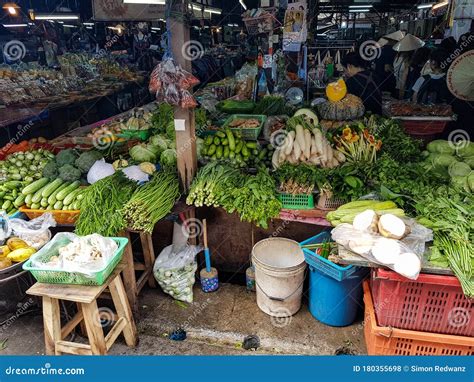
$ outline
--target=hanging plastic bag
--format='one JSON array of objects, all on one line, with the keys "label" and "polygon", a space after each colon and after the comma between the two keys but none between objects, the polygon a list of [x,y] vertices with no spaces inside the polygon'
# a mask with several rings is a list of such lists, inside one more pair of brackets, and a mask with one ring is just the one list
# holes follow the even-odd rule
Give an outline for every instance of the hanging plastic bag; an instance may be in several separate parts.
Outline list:
[{"label": "hanging plastic bag", "polygon": [[38,250],[48,243],[52,236],[49,227],[56,227],[56,222],[50,213],[45,213],[38,218],[28,221],[20,219],[10,219],[10,227],[13,234],[26,242],[30,246]]},{"label": "hanging plastic bag", "polygon": [[112,164],[106,163],[104,159],[103,159],[96,161],[93,165],[89,170],[87,176],[87,180],[89,184],[94,184],[94,183],[115,173],[115,170]]},{"label": "hanging plastic bag", "polygon": [[195,282],[195,273],[197,269],[197,264],[194,257],[203,249],[198,246],[189,246],[191,245],[180,246],[170,245],[163,249],[155,262],[153,271],[155,278],[165,293],[173,297],[174,299],[190,303],[193,302],[193,286]]}]

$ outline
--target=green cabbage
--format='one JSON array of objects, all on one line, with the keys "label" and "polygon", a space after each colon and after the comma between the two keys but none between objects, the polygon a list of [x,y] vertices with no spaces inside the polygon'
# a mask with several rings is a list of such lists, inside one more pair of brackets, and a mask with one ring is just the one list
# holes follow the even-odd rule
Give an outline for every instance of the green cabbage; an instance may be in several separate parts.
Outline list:
[{"label": "green cabbage", "polygon": [[176,165],[177,161],[177,154],[176,150],[172,149],[168,149],[164,151],[163,152],[160,157],[160,163],[164,166],[172,166]]},{"label": "green cabbage", "polygon": [[169,147],[168,144],[167,139],[163,137],[160,135],[155,135],[150,138],[149,143],[154,146],[159,148],[161,151],[161,152],[165,150]]},{"label": "green cabbage", "polygon": [[471,142],[461,141],[458,144],[457,151],[457,155],[464,158],[470,157],[474,157],[474,143]]},{"label": "green cabbage", "polygon": [[471,168],[472,169],[474,169],[474,156],[469,156],[471,157],[464,158],[464,163],[468,164]]},{"label": "green cabbage", "polygon": [[436,167],[447,167],[451,165],[452,163],[457,162],[456,158],[454,156],[445,154],[431,154],[429,158],[431,159],[432,164]]},{"label": "green cabbage", "polygon": [[471,170],[470,166],[467,164],[463,162],[453,162],[449,167],[449,172],[452,178],[453,177],[465,177],[470,174]]},{"label": "green cabbage", "polygon": [[427,150],[432,153],[446,154],[453,155],[455,152],[455,145],[451,142],[444,140],[434,140],[427,145]]},{"label": "green cabbage", "polygon": [[129,151],[130,157],[135,161],[140,162],[147,162],[156,163],[158,154],[156,151],[157,148],[155,146],[143,144],[139,144],[132,147]]},{"label": "green cabbage", "polygon": [[468,184],[471,192],[474,192],[474,172],[470,172],[472,173],[468,176]]}]

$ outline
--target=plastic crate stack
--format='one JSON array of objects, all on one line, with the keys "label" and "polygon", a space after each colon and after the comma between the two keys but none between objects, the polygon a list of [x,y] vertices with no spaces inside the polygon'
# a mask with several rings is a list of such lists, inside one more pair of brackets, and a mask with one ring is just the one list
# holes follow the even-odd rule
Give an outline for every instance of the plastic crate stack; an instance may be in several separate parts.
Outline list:
[{"label": "plastic crate stack", "polygon": [[364,282],[364,292],[365,314],[364,332],[368,355],[474,355],[474,300],[464,296],[457,277],[441,275],[420,274],[416,281],[407,279],[392,271],[381,269],[374,269],[369,281]]}]

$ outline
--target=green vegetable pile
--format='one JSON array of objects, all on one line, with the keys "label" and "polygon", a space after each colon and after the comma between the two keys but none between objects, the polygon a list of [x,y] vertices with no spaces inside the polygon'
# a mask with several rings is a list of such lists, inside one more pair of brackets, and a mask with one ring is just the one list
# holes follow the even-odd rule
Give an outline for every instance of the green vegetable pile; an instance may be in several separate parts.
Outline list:
[{"label": "green vegetable pile", "polygon": [[76,224],[75,232],[81,236],[97,233],[103,236],[110,237],[115,236],[126,227],[126,223],[121,211],[123,207],[130,199],[136,188],[136,183],[125,178],[122,172],[118,171],[113,175],[102,179],[87,188],[83,194],[81,206],[81,213]]},{"label": "green vegetable pile", "polygon": [[265,96],[258,102],[254,110],[253,109],[253,114],[272,116],[278,115],[291,114],[291,111],[287,108],[285,98],[278,96]]},{"label": "green vegetable pile", "polygon": [[170,212],[179,196],[179,184],[177,176],[175,172],[167,171],[159,172],[148,182],[144,186],[139,186],[125,205],[123,209],[123,215],[128,227],[134,229],[151,233],[156,223]]},{"label": "green vegetable pile", "polygon": [[43,177],[52,179],[59,178],[65,182],[74,182],[83,179],[83,183],[86,183],[85,178],[89,170],[96,161],[102,159],[103,156],[100,152],[93,150],[79,154],[75,149],[67,149],[59,152],[55,158],[50,160],[45,166],[42,173]]},{"label": "green vegetable pile", "polygon": [[221,111],[222,113],[233,114],[250,114],[254,111],[255,107],[255,102],[247,100],[232,100],[228,99],[220,102],[216,105],[217,110]]},{"label": "green vegetable pile", "polygon": [[198,207],[203,206],[208,206],[221,207],[229,213],[236,212],[240,215],[241,220],[255,223],[256,225],[264,228],[268,228],[268,220],[278,216],[282,206],[276,195],[276,185],[274,180],[266,169],[259,169],[256,175],[251,175],[242,173],[238,170],[226,164],[216,162],[212,162],[200,169],[192,184],[187,200],[188,205],[193,204]]}]

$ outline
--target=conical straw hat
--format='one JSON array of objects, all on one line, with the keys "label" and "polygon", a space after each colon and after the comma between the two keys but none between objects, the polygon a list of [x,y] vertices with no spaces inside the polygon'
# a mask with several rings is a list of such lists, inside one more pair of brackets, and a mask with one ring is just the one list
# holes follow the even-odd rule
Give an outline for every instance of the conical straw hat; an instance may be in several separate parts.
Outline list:
[{"label": "conical straw hat", "polygon": [[452,63],[447,73],[447,82],[448,88],[453,95],[458,98],[467,101],[474,101],[474,50],[470,50],[456,58]]},{"label": "conical straw hat", "polygon": [[399,30],[394,32],[393,32],[384,36],[383,37],[383,38],[389,40],[387,39],[398,41],[402,40],[405,37],[406,33],[407,32]]},{"label": "conical straw hat", "polygon": [[420,39],[408,33],[405,37],[393,46],[393,49],[398,52],[403,52],[412,51],[424,46],[425,43]]}]

